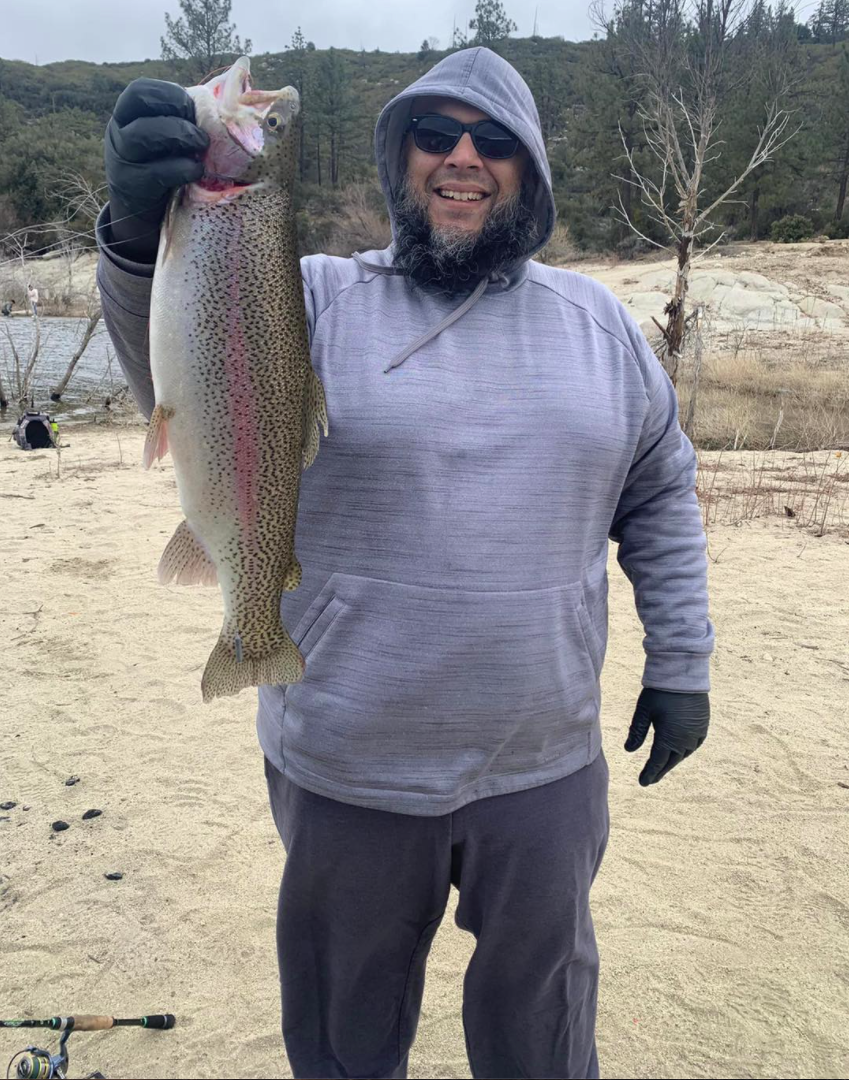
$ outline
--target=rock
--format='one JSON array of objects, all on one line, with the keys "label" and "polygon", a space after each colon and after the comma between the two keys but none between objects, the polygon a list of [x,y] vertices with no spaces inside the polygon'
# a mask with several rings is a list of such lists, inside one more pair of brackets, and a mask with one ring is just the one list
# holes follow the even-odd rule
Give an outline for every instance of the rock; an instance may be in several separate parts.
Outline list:
[{"label": "rock", "polygon": [[832,283],[827,283],[827,287],[828,291],[845,301],[849,301],[849,286],[845,286]]},{"label": "rock", "polygon": [[0,809],[4,810],[8,810],[12,809],[16,807],[17,803],[13,801],[8,801],[0,804]]},{"label": "rock", "polygon": [[812,295],[803,297],[799,302],[798,306],[805,315],[832,322],[839,326],[843,325],[846,318],[846,313],[839,305]]},{"label": "rock", "polygon": [[124,877],[122,872],[111,872],[104,875],[106,879],[115,881],[120,880]]},{"label": "rock", "polygon": [[736,283],[746,288],[772,292],[782,292],[786,295],[788,292],[787,288],[781,284],[773,281],[763,275],[749,271],[741,271],[737,276]]},{"label": "rock", "polygon": [[65,783],[66,786],[72,786],[79,782],[80,778],[77,776],[72,776],[66,780]]},{"label": "rock", "polygon": [[102,815],[103,811],[99,809],[88,809],[82,816],[82,820],[89,820],[97,817]]},{"label": "rock", "polygon": [[68,823],[62,820],[57,820],[52,823],[52,827],[54,831],[59,832],[67,830],[70,827]]}]

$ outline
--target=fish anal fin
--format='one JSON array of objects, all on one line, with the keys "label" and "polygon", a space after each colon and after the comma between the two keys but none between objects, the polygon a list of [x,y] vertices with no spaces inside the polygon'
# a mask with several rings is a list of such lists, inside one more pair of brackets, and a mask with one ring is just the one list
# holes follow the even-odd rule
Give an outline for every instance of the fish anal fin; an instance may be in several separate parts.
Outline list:
[{"label": "fish anal fin", "polygon": [[203,545],[185,519],[178,527],[165,549],[159,563],[158,576],[162,584],[187,584],[218,585],[218,576],[216,566]]},{"label": "fish anal fin", "polygon": [[147,470],[155,461],[162,458],[167,453],[169,448],[167,432],[167,422],[175,415],[175,410],[171,407],[160,405],[156,405],[150,419],[143,454],[143,464]]}]

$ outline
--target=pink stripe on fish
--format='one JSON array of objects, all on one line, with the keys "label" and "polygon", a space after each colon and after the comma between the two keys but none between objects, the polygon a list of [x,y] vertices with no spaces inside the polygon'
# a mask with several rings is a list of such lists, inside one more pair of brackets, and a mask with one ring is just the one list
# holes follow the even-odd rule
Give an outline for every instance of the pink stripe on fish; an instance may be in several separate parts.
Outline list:
[{"label": "pink stripe on fish", "polygon": [[258,410],[254,394],[243,329],[238,270],[241,233],[241,214],[231,205],[230,209],[231,221],[238,226],[231,241],[230,264],[233,268],[229,288],[230,323],[228,330],[225,357],[225,374],[229,393],[231,428],[235,455],[236,491],[239,520],[248,540],[252,538],[254,532],[257,497],[256,487],[258,456]]}]

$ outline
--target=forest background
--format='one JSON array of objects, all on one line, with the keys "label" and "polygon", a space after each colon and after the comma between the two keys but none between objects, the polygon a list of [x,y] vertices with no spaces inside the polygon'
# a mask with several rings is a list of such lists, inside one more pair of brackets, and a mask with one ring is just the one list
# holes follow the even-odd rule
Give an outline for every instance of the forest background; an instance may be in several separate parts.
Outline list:
[{"label": "forest background", "polygon": [[[482,0],[468,28],[457,28],[449,50],[431,37],[410,53],[317,48],[297,31],[282,52],[251,52],[253,80],[258,87],[296,86],[302,94],[303,126],[297,193],[302,254],[320,251],[341,254],[389,242],[388,223],[373,161],[373,128],[380,109],[395,94],[454,49],[481,43],[497,50],[519,70],[534,92],[551,165],[560,225],[547,258],[609,251],[627,259],[670,240],[635,181],[636,172],[657,182],[660,163],[652,150],[644,116],[652,86],[643,67],[646,43],[667,33],[671,14],[684,56],[694,57],[703,47],[697,19],[710,2],[687,6],[671,0],[622,0],[592,9],[597,31],[592,41],[573,42],[554,37],[514,38],[508,3]],[[700,199],[705,206],[746,168],[771,101],[778,100],[795,134],[748,176],[713,216],[713,241],[849,237],[849,0],[822,0],[806,24],[789,5],[755,1],[735,6],[736,21],[723,57],[714,157],[705,173]],[[103,131],[120,91],[133,79],[144,75],[192,85],[252,46],[239,40],[227,0],[181,0],[180,19],[164,14],[162,56],[133,63],[93,63],[70,60],[38,66],[15,60],[0,60],[0,243],[6,238],[9,254],[34,255],[58,243],[91,244],[92,216],[105,197],[102,153]]]}]

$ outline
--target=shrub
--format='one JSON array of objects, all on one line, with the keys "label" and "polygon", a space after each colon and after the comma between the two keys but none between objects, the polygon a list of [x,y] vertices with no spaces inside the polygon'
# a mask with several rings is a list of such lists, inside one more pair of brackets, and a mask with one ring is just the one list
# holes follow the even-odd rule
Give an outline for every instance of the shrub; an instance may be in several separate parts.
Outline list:
[{"label": "shrub", "polygon": [[793,243],[803,241],[813,236],[814,230],[813,222],[808,218],[802,215],[788,215],[773,223],[770,234],[771,240],[781,243]]},{"label": "shrub", "polygon": [[826,226],[825,231],[830,239],[849,239],[849,216],[841,220],[833,220]]}]

